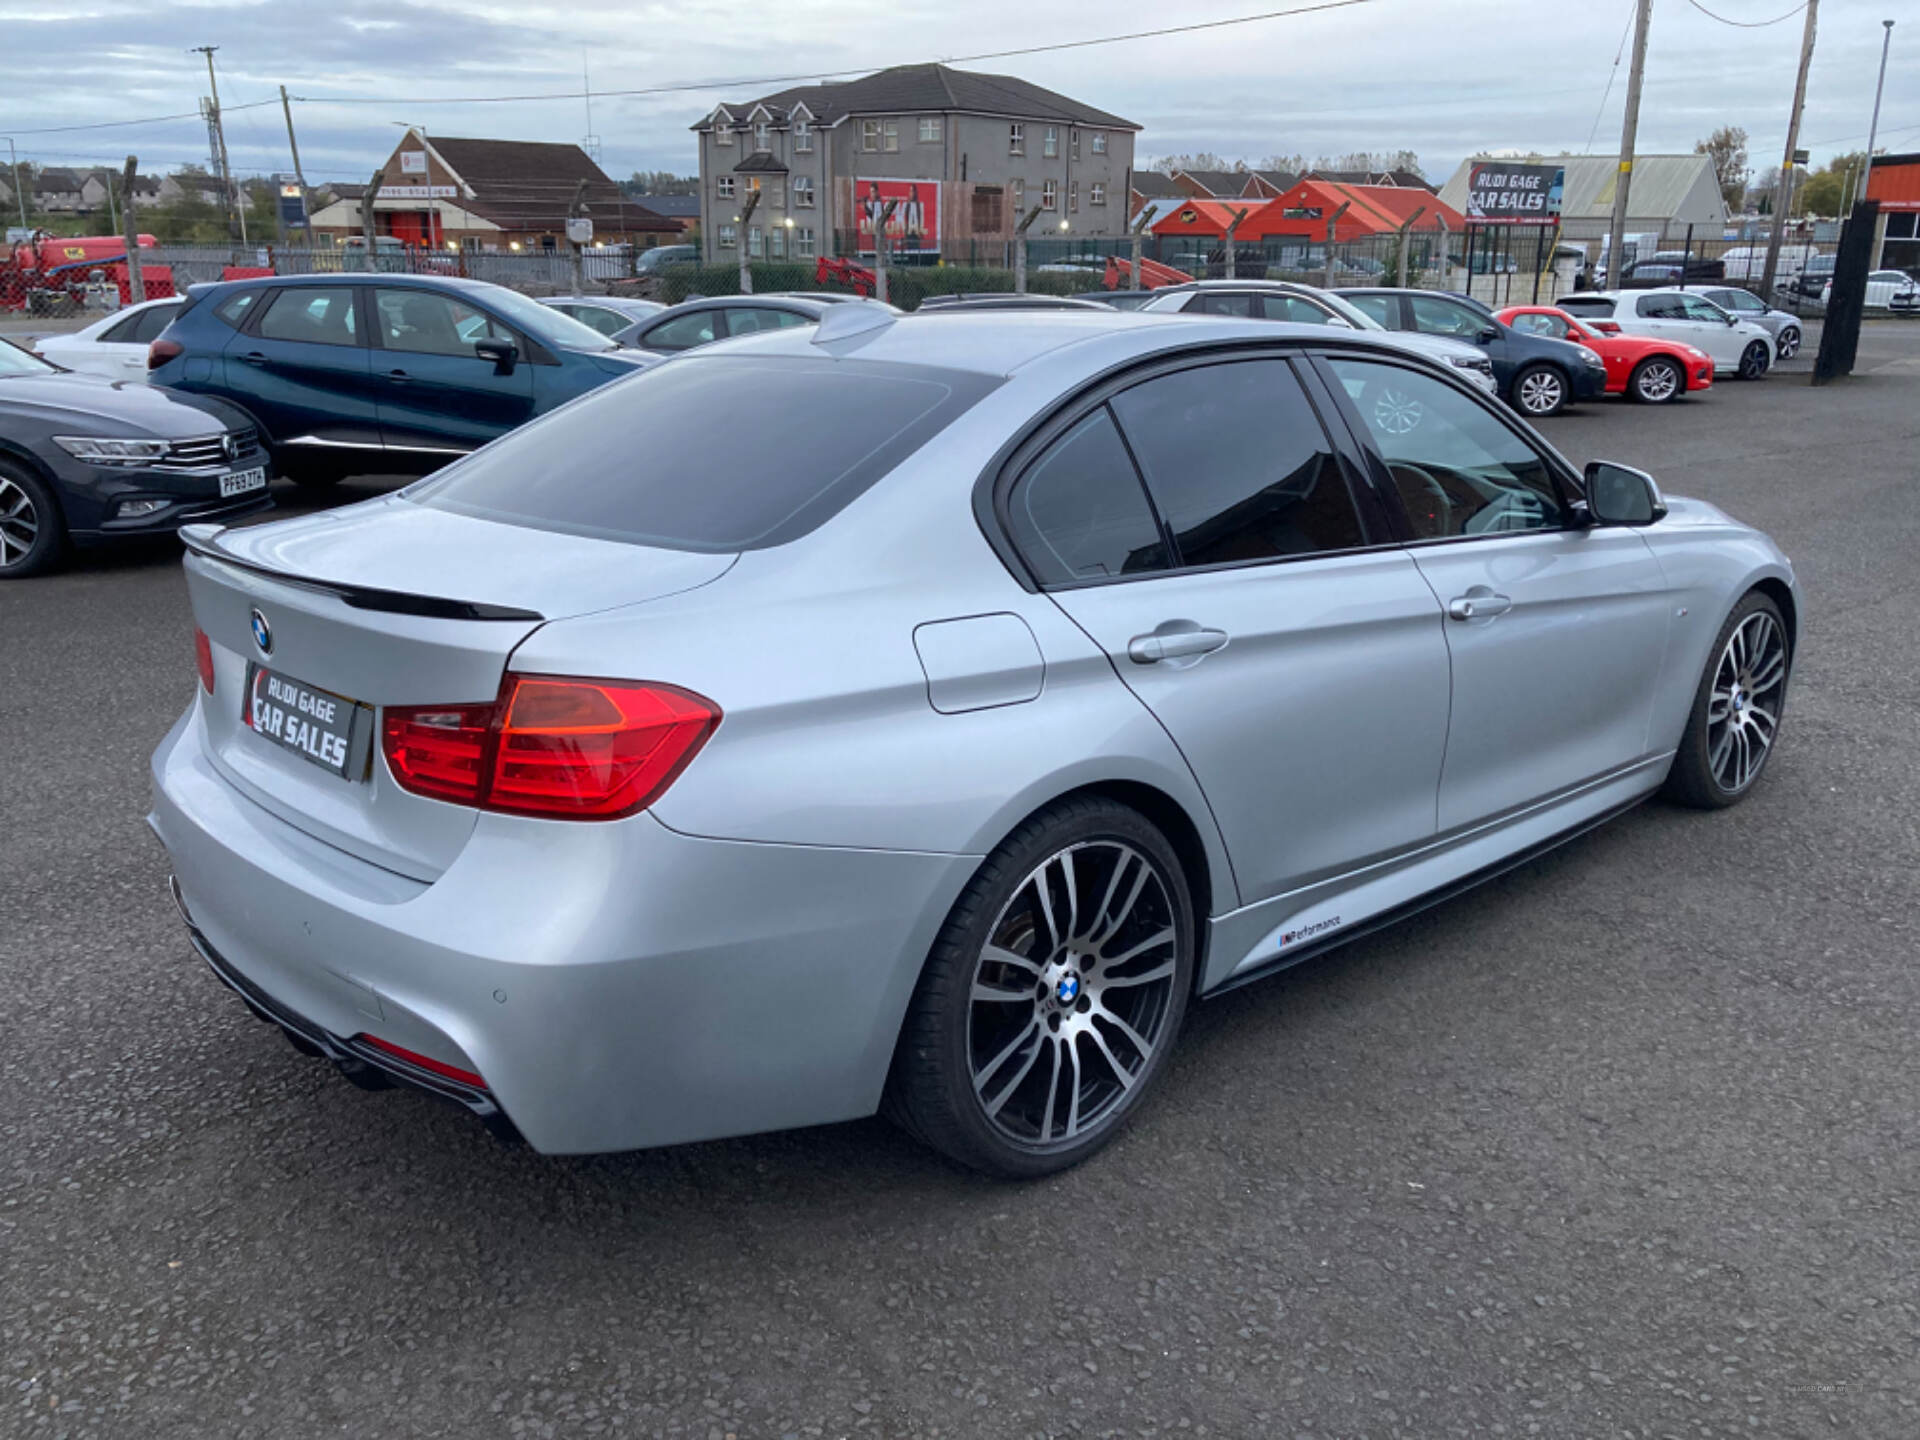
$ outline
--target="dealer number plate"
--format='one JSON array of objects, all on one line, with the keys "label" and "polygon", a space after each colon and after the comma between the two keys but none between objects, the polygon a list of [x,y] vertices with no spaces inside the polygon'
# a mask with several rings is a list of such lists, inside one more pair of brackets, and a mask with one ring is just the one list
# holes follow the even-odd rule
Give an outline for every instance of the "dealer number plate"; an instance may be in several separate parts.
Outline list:
[{"label": "dealer number plate", "polygon": [[318,689],[255,664],[249,664],[244,721],[256,733],[329,772],[347,778],[353,771],[356,758],[356,721],[368,711],[349,699]]},{"label": "dealer number plate", "polygon": [[267,484],[267,475],[264,467],[256,467],[245,470],[232,472],[220,477],[220,493],[222,498],[229,498],[265,488]]}]

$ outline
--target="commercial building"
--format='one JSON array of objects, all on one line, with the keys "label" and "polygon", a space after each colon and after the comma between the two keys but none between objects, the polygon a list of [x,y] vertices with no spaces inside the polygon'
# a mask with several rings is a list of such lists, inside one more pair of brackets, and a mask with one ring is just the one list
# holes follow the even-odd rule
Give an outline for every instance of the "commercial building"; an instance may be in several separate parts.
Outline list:
[{"label": "commercial building", "polygon": [[1872,268],[1893,268],[1920,277],[1920,152],[1881,156],[1874,160],[1865,197],[1879,201],[1880,209]]},{"label": "commercial building", "polygon": [[[1720,241],[1728,218],[1718,181],[1708,155],[1636,155],[1631,174],[1625,230],[1627,234],[1658,234],[1663,246],[1670,241],[1677,249],[1692,226],[1695,241]],[[1575,244],[1597,241],[1608,235],[1619,176],[1618,156],[1514,155],[1500,157],[1519,163],[1562,168],[1565,176],[1561,216],[1561,239]],[[1440,189],[1438,197],[1455,211],[1465,211],[1469,171],[1475,160],[1463,161]]]},{"label": "commercial building", "polygon": [[[428,136],[416,127],[409,128],[381,170],[382,182],[373,202],[376,235],[394,236],[410,246],[437,249],[517,250],[565,248],[568,215],[578,195],[593,226],[592,244],[643,248],[680,239],[679,225],[624,197],[617,186],[577,144]],[[342,186],[333,201],[310,215],[311,231],[317,239],[339,241],[363,234],[364,188]]]},{"label": "commercial building", "polygon": [[[886,228],[893,253],[966,259],[1005,244],[1031,207],[1042,211],[1030,232],[1116,238],[1127,231],[1137,124],[1019,79],[922,64],[884,70],[852,81],[794,87],[755,100],[721,104],[692,127],[699,140],[702,246],[710,262],[737,257],[744,244],[750,258],[805,258],[834,251],[838,231],[847,250],[873,251],[875,211],[895,202]],[[749,196],[760,196],[743,223]]]}]

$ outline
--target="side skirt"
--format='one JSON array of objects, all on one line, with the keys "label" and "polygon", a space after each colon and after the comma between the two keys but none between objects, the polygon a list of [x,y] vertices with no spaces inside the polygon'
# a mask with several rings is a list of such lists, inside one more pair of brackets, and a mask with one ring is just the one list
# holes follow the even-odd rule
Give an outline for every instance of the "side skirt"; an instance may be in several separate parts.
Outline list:
[{"label": "side skirt", "polygon": [[[1303,904],[1300,895],[1282,896],[1216,922],[1209,950],[1215,954],[1234,954],[1240,946],[1222,943],[1221,923],[1285,915],[1281,929],[1262,924],[1263,938],[1242,955],[1234,969],[1199,993],[1208,999],[1285,970],[1349,942],[1377,932],[1520,867],[1635,808],[1654,793],[1672,758],[1667,754],[1638,765],[1540,811],[1519,817],[1492,831],[1472,834],[1436,855],[1429,855],[1378,878],[1312,887],[1322,891],[1321,899]],[[1339,912],[1343,900],[1359,900],[1367,887],[1406,879],[1409,872],[1429,865],[1444,874],[1447,860],[1464,860],[1467,852],[1510,826],[1549,818],[1553,809],[1577,809],[1581,799],[1598,803],[1572,822],[1471,869],[1448,875],[1435,886],[1348,921]]]}]

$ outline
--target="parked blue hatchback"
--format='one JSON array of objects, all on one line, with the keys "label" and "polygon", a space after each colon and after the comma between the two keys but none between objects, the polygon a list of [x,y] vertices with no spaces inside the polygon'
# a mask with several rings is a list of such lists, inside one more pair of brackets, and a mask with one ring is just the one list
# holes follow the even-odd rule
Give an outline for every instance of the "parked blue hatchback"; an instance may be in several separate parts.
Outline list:
[{"label": "parked blue hatchback", "polygon": [[218,397],[247,412],[272,452],[278,472],[301,484],[324,485],[358,473],[423,474],[592,389],[654,363],[654,358],[621,349],[599,332],[514,291],[484,282],[437,276],[338,274],[236,281],[193,288],[188,304],[149,349],[150,380],[176,390]]}]

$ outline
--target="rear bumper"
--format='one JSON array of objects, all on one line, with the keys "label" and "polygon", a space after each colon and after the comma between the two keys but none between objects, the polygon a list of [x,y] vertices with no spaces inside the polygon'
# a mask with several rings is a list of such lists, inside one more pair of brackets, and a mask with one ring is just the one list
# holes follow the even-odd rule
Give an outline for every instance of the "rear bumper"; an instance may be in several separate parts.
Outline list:
[{"label": "rear bumper", "polygon": [[[235,790],[205,759],[197,708],[175,725],[154,756],[151,826],[168,851],[197,950],[252,1007],[363,1082],[370,1072],[434,1091],[552,1154],[622,1150],[855,1118],[877,1109],[901,1018],[936,930],[978,862],[975,857],[715,841],[679,835],[647,814],[596,826],[482,815],[468,844],[438,880],[424,884],[365,863],[296,829]],[[365,1034],[480,1076],[481,1086],[452,1085],[359,1042]]]}]

